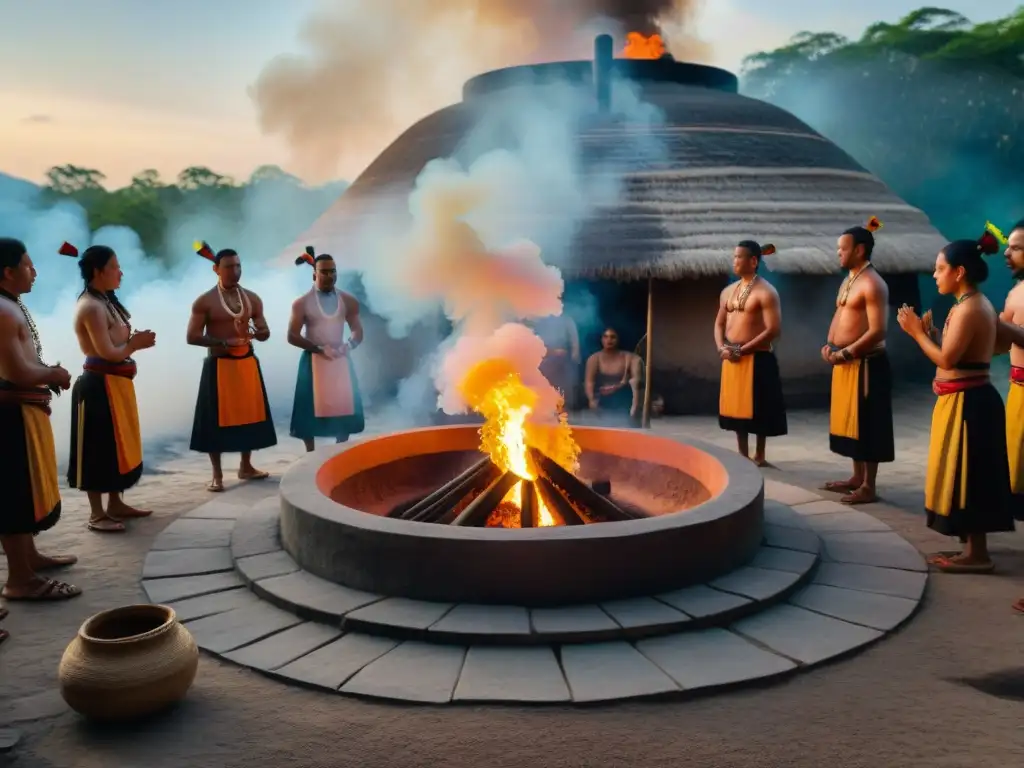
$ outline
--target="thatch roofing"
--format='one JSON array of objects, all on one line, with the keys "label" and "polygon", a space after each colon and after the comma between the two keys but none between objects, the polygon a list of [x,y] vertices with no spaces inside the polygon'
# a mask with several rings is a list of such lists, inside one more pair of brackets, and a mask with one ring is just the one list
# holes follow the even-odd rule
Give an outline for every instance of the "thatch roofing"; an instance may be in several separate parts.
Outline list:
[{"label": "thatch roofing", "polygon": [[[567,276],[636,280],[651,277],[670,279],[730,273],[732,249],[742,238],[774,243],[779,253],[764,260],[769,271],[811,274],[837,273],[836,239],[843,230],[878,215],[884,226],[877,236],[875,263],[882,272],[930,272],[945,241],[921,211],[904,202],[850,156],[788,112],[761,101],[731,93],[683,85],[659,83],[644,88],[644,100],[657,105],[665,115],[664,125],[644,134],[658,141],[631,141],[638,128],[606,120],[584,127],[580,137],[583,167],[621,174],[625,183],[623,198],[615,208],[601,210],[582,224],[570,255],[559,265]],[[478,104],[465,102],[440,110],[416,123],[382,153],[328,210],[287,252],[293,256],[309,243],[336,256],[342,268],[358,269],[358,256],[350,246],[357,230],[376,217],[378,206],[390,203],[388,217],[405,200],[418,174],[431,159],[454,156],[472,125]]]}]

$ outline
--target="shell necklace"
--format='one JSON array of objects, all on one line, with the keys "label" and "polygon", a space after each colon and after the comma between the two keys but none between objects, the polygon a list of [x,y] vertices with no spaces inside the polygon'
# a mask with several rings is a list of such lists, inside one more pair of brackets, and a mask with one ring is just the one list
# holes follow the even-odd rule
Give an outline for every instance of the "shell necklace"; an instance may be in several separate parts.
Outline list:
[{"label": "shell necklace", "polygon": [[857,279],[867,270],[873,268],[873,264],[869,262],[856,273],[848,275],[841,286],[836,305],[843,308],[846,304],[853,286]]},{"label": "shell necklace", "polygon": [[232,318],[237,320],[245,315],[251,315],[251,307],[247,296],[237,284],[234,289],[234,294],[239,306],[238,312],[232,310],[226,300],[226,292],[218,282],[217,288],[220,301],[223,308]]},{"label": "shell necklace", "polygon": [[324,309],[320,294],[327,296],[331,295],[331,292],[322,292],[314,289],[314,300],[321,314],[325,319],[332,320],[337,318],[341,312],[342,304],[342,300],[340,294],[336,289],[333,293],[337,301],[335,310],[329,315]]},{"label": "shell necklace", "polygon": [[[727,305],[727,311],[744,311],[745,304],[759,275],[755,275],[746,285],[742,285],[742,281],[735,287],[730,301]],[[739,296],[737,300],[737,293]]]}]

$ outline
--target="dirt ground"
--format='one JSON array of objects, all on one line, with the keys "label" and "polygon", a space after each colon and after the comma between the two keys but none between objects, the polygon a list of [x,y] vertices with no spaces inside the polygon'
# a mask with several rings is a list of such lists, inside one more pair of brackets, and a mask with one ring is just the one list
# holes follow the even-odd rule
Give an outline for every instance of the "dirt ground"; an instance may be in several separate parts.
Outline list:
[{"label": "dirt ground", "polygon": [[[988,576],[932,575],[922,609],[905,628],[855,657],[768,686],[673,702],[632,703],[588,708],[464,706],[427,707],[390,705],[292,688],[203,655],[194,689],[182,706],[147,723],[120,728],[89,727],[67,709],[56,690],[56,670],[63,650],[85,617],[111,606],[145,600],[137,582],[152,538],[178,514],[209,499],[203,488],[207,467],[199,456],[166,461],[131,493],[129,501],[158,510],[153,518],[134,524],[127,536],[102,536],[85,531],[86,507],[77,493],[68,493],[65,516],[55,530],[38,537],[43,551],[74,551],[82,560],[66,577],[84,588],[85,596],[64,604],[38,605],[13,604],[4,625],[13,635],[0,649],[0,725],[14,723],[22,742],[0,762],[18,768],[136,768],[328,766],[411,768],[415,766],[485,768],[611,768],[616,766],[730,768],[1001,768],[1024,765],[1024,617],[1010,611],[1010,602],[1024,594],[1024,533],[1008,534],[992,539],[999,573]],[[769,477],[810,487],[844,468],[798,437],[803,430],[820,432],[820,416],[791,419],[791,448],[774,453],[781,472],[768,470]],[[927,531],[916,505],[904,510],[879,504],[865,507],[926,552],[948,547],[948,541]],[[924,471],[913,457],[888,473],[888,498],[915,499]],[[704,419],[659,421],[659,432],[703,436],[727,447],[731,442]],[[261,455],[264,466],[279,474],[298,453],[299,445],[288,444]],[[253,491],[241,488],[228,491],[237,498]]]}]

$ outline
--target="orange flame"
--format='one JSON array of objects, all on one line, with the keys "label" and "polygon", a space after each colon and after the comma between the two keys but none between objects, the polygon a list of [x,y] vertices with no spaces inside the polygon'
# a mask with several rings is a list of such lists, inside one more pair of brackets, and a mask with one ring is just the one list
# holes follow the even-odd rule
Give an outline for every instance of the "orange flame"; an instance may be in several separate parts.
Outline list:
[{"label": "orange flame", "polygon": [[[540,443],[551,458],[567,469],[575,469],[579,451],[566,420],[560,419],[557,427],[546,441],[532,434],[529,418],[537,402],[537,395],[523,383],[510,361],[494,358],[479,363],[466,375],[459,388],[467,403],[487,420],[480,431],[482,452],[488,454],[496,465],[504,471],[511,471],[524,480],[535,480],[539,474],[528,457],[527,445]],[[539,526],[555,525],[555,518],[542,500],[538,499]],[[521,508],[522,482],[518,482],[502,500]]]},{"label": "orange flame", "polygon": [[630,59],[658,59],[667,52],[661,35],[654,34],[649,37],[637,32],[629,32],[627,36],[627,40],[623,50],[623,57]]}]

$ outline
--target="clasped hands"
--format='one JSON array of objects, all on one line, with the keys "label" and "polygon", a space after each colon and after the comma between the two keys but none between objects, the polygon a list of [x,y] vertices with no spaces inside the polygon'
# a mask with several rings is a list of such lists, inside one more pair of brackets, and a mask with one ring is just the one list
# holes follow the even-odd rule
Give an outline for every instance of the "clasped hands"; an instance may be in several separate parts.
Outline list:
[{"label": "clasped hands", "polygon": [[727,344],[720,347],[719,350],[720,358],[724,361],[730,361],[734,362],[738,360],[742,357],[741,347],[738,345],[729,345]]},{"label": "clasped hands", "polygon": [[918,317],[914,309],[907,304],[903,304],[897,311],[897,320],[902,330],[912,337],[917,338],[923,335],[933,339],[936,334],[936,330],[933,325],[932,314],[931,310],[926,311],[923,316]]},{"label": "clasped hands", "polygon": [[246,316],[242,316],[233,321],[236,337],[225,342],[228,347],[239,347],[248,345],[256,336],[258,332],[250,317]]}]

